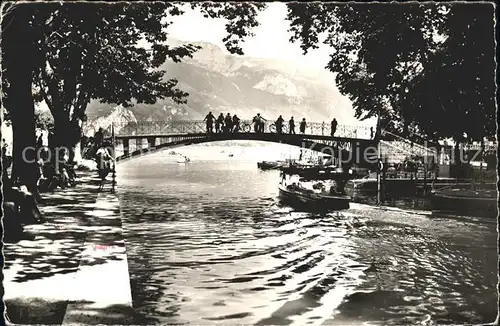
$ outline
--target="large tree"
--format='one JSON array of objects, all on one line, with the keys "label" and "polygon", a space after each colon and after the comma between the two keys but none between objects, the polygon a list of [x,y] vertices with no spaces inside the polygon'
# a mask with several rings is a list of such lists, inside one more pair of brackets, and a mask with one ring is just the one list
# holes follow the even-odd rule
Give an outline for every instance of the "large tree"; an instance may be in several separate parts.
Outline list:
[{"label": "large tree", "polygon": [[[21,161],[24,148],[35,146],[34,125],[34,108],[32,92],[32,82],[36,90],[33,98],[45,101],[51,110],[54,120],[57,146],[71,147],[79,140],[78,120],[83,118],[87,104],[92,99],[98,99],[104,102],[128,105],[133,102],[152,103],[161,98],[171,98],[180,103],[185,102],[188,94],[177,88],[177,80],[163,80],[164,72],[158,69],[167,59],[177,62],[196,51],[197,47],[189,45],[174,47],[166,45],[167,37],[166,28],[170,24],[169,17],[182,14],[182,3],[136,3],[126,2],[113,4],[95,3],[47,3],[36,3],[10,4],[3,7],[2,40],[4,72],[2,81],[6,108],[13,117],[15,168],[23,178],[22,183],[36,184],[36,173],[24,173],[29,169],[34,170],[37,165]],[[227,19],[226,29],[229,35],[224,38],[227,49],[233,53],[242,53],[239,43],[245,36],[251,35],[250,28],[257,26],[256,15],[266,5],[251,3],[200,3],[193,5],[210,17]],[[152,46],[149,51],[137,45],[140,39],[144,39]]]},{"label": "large tree", "polygon": [[1,42],[2,54],[2,104],[8,109],[13,129],[13,164],[12,173],[18,177],[20,184],[26,185],[29,190],[36,194],[36,184],[38,176],[34,150],[28,150],[35,147],[35,134],[34,103],[32,93],[32,87],[33,73],[36,62],[35,29],[30,23],[33,12],[32,7],[28,5],[11,3],[2,7],[2,38]]},{"label": "large tree", "polygon": [[[199,47],[187,44],[175,47],[168,46],[166,29],[171,24],[170,17],[183,14],[181,3],[120,3],[112,4],[66,3],[62,6],[55,3],[40,8],[38,20],[40,35],[39,53],[44,57],[43,64],[37,68],[35,80],[42,99],[47,103],[54,117],[57,145],[74,146],[80,135],[74,132],[79,119],[83,117],[87,105],[91,99],[97,99],[103,102],[130,105],[132,100],[138,103],[155,103],[158,99],[171,98],[178,103],[185,103],[188,94],[177,88],[177,79],[163,80],[164,72],[158,69],[167,59],[178,63],[183,57],[190,57]],[[262,4],[242,3],[225,4],[211,3],[207,4],[194,4],[210,17],[230,19],[227,27],[229,35],[225,39],[227,47],[231,52],[242,53],[238,41],[249,33],[249,28],[257,25],[256,16],[258,9],[264,8]],[[146,40],[151,47],[150,51],[137,45],[140,40]]]},{"label": "large tree", "polygon": [[433,139],[452,137],[460,141],[464,132],[476,139],[493,134],[495,129],[494,120],[495,109],[494,100],[494,35],[493,22],[494,6],[486,3],[427,4],[409,3],[372,4],[290,3],[288,7],[288,18],[291,23],[292,41],[300,43],[304,53],[316,47],[323,40],[332,50],[326,69],[336,73],[336,82],[341,92],[349,96],[353,103],[357,117],[362,119],[379,115],[402,133],[413,126],[413,131]]}]

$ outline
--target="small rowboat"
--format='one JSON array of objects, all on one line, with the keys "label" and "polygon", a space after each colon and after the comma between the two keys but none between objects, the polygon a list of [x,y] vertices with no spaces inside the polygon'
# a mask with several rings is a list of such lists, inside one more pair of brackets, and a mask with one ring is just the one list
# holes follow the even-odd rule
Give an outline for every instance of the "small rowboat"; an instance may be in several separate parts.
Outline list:
[{"label": "small rowboat", "polygon": [[190,162],[190,159],[187,157],[185,156],[177,160],[177,163],[186,163]]}]

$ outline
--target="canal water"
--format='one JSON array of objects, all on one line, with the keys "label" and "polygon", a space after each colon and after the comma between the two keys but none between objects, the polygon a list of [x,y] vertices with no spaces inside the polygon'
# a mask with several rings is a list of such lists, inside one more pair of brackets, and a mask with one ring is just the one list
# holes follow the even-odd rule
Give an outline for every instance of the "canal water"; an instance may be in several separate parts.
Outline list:
[{"label": "canal water", "polygon": [[126,241],[133,302],[138,324],[182,324],[205,325],[209,324],[308,325],[394,325],[432,322],[436,324],[491,323],[497,315],[497,242],[496,221],[470,218],[456,218],[432,216],[427,211],[409,210],[383,210],[363,204],[351,204],[350,210],[324,215],[301,213],[279,205],[277,198],[278,171],[258,171],[256,161],[276,154],[283,148],[203,147],[192,146],[177,150],[192,159],[188,164],[176,163],[177,156],[165,151],[129,161],[118,166],[118,183]]}]

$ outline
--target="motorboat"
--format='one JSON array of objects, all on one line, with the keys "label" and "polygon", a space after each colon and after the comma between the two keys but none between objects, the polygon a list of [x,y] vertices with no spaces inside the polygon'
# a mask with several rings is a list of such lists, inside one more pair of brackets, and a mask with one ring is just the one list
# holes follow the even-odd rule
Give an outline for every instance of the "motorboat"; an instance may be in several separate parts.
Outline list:
[{"label": "motorboat", "polygon": [[257,163],[258,168],[262,169],[263,170],[273,170],[278,169],[286,163],[282,161],[263,161]]},{"label": "motorboat", "polygon": [[342,189],[339,189],[339,184],[334,180],[307,180],[303,178],[299,178],[297,181],[289,180],[287,181],[286,175],[283,173],[281,182],[278,186],[279,192],[279,197],[281,202],[297,208],[315,211],[332,211],[348,209],[350,198],[343,193]]},{"label": "motorboat", "polygon": [[455,185],[433,190],[431,193],[431,204],[433,213],[453,213],[463,215],[482,217],[497,217],[498,213],[498,199],[496,186],[495,182],[490,184],[480,184],[471,186]]}]

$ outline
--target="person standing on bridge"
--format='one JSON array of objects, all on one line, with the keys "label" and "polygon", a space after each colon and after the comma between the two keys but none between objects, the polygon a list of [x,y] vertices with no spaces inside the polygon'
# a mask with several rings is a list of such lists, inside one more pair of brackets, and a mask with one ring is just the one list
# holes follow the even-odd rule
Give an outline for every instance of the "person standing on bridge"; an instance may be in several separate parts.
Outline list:
[{"label": "person standing on bridge", "polygon": [[204,121],[206,121],[206,125],[207,133],[213,133],[213,125],[215,118],[212,113],[211,110],[206,117],[205,116]]},{"label": "person standing on bridge", "polygon": [[233,133],[238,133],[240,128],[240,120],[237,116],[236,113],[233,117],[232,123],[233,127]]},{"label": "person standing on bridge", "polygon": [[224,117],[222,113],[221,112],[217,119],[215,123],[215,128],[217,133],[221,133],[224,127]]},{"label": "person standing on bridge", "polygon": [[290,120],[289,121],[289,134],[295,134],[295,124],[293,116],[292,116]]},{"label": "person standing on bridge", "polygon": [[300,133],[303,134],[305,133],[305,130],[307,126],[306,120],[307,119],[303,118],[300,124]]},{"label": "person standing on bridge", "polygon": [[263,128],[261,128],[261,125],[263,125],[262,116],[261,118],[260,113],[259,113],[253,118],[254,128],[255,133],[260,133],[262,129],[263,132]]},{"label": "person standing on bridge", "polygon": [[267,120],[263,118],[263,117],[259,115],[259,127],[260,133],[264,133],[265,120],[266,122]]},{"label": "person standing on bridge", "polygon": [[276,125],[276,130],[278,134],[281,134],[282,133],[283,125],[284,120],[281,115],[280,115],[276,121],[275,123]]},{"label": "person standing on bridge", "polygon": [[334,118],[331,123],[331,136],[333,137],[336,131],[337,127],[337,120]]},{"label": "person standing on bridge", "polygon": [[232,118],[230,114],[231,113],[227,113],[226,117],[225,118],[225,132],[229,133],[230,132],[231,132],[233,126],[232,122]]},{"label": "person standing on bridge", "polygon": [[259,132],[259,120],[260,120],[259,118],[260,114],[256,114],[258,115],[254,116],[253,120],[254,128],[254,132],[257,133]]}]

